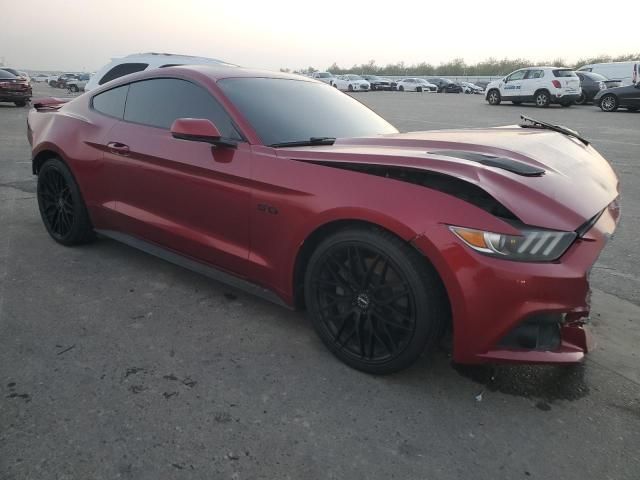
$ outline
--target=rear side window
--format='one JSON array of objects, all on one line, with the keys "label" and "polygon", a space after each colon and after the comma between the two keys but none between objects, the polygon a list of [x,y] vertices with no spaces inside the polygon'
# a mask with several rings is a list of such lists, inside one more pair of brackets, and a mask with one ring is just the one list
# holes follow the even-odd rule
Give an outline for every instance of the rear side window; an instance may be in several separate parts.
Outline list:
[{"label": "rear side window", "polygon": [[544,71],[542,70],[529,70],[525,78],[526,79],[534,79],[543,78],[544,76]]},{"label": "rear side window", "polygon": [[100,85],[129,74],[145,70],[148,66],[148,63],[124,63],[115,66],[111,69],[100,79],[99,84]]},{"label": "rear side window", "polygon": [[106,115],[122,119],[124,115],[125,106],[129,85],[124,85],[101,93],[94,96],[92,100],[92,105],[95,110]]},{"label": "rear side window", "polygon": [[130,84],[126,105],[124,120],[155,127],[169,129],[174,121],[179,118],[202,118],[211,120],[216,126],[224,137],[240,140],[242,139],[225,110],[206,90],[188,81],[177,79],[160,78],[137,82]]},{"label": "rear side window", "polygon": [[0,78],[3,79],[10,79],[15,78],[15,75],[5,70],[1,69],[0,70]]},{"label": "rear side window", "polygon": [[567,69],[555,69],[557,70],[553,70],[553,75],[556,77],[575,77],[576,75],[574,71]]}]

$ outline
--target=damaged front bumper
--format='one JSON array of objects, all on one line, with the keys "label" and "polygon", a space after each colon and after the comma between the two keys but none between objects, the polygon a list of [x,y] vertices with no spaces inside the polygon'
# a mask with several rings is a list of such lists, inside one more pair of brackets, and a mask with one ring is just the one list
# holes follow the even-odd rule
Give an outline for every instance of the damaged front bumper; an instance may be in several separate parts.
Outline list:
[{"label": "damaged front bumper", "polygon": [[593,342],[585,325],[590,313],[590,290],[588,278],[590,270],[616,227],[619,216],[618,202],[614,201],[608,206],[594,225],[576,241],[558,261],[546,263],[529,263],[503,260],[482,255],[472,250],[452,236],[441,224],[414,239],[415,246],[431,259],[446,287],[450,299],[453,333],[453,358],[455,362],[467,364],[495,362],[546,363],[577,363],[593,348]]}]

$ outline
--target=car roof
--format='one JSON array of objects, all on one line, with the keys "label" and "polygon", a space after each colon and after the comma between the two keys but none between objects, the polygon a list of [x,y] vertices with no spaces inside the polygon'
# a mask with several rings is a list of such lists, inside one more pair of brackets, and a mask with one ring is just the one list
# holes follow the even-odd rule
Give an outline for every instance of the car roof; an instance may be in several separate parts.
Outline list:
[{"label": "car roof", "polygon": [[303,75],[255,69],[251,69],[221,65],[210,64],[206,65],[182,65],[160,68],[149,69],[120,77],[99,87],[101,91],[104,86],[110,88],[114,86],[142,80],[149,78],[165,77],[175,75],[178,77],[205,77],[211,80],[216,81],[228,78],[273,78],[312,82],[323,84],[320,81]]}]

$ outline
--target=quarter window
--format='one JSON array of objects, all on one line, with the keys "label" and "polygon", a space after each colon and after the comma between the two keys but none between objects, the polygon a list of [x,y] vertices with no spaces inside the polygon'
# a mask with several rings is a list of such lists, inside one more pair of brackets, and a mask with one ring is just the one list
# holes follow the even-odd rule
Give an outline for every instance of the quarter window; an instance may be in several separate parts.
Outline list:
[{"label": "quarter window", "polygon": [[99,84],[100,85],[123,76],[144,70],[148,67],[148,63],[124,63],[115,66],[110,70],[100,79]]},{"label": "quarter window", "polygon": [[141,81],[130,84],[129,92],[127,97],[124,120],[155,127],[169,129],[174,121],[179,118],[198,118],[211,120],[216,126],[224,137],[240,140],[242,139],[232,123],[231,119],[221,105],[204,89],[190,82],[178,79],[161,78]]},{"label": "quarter window", "polygon": [[121,119],[123,118],[126,99],[129,85],[126,85],[114,88],[98,94],[93,97],[92,102],[93,108],[97,111],[103,114]]}]

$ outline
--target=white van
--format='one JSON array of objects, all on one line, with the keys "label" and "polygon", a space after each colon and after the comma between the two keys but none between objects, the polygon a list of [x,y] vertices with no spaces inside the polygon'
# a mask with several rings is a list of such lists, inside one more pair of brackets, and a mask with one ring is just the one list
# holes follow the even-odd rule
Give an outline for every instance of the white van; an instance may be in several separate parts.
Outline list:
[{"label": "white van", "polygon": [[577,71],[584,71],[596,73],[604,76],[610,80],[618,80],[622,82],[622,85],[631,85],[640,81],[640,60],[635,61],[602,63],[591,64],[580,67]]},{"label": "white van", "polygon": [[113,58],[110,62],[95,73],[84,87],[84,91],[89,91],[107,82],[129,74],[150,69],[189,64],[193,65],[210,64],[229,66],[237,66],[220,60],[203,57],[197,57],[193,56],[151,52],[149,53],[132,54],[121,58]]}]

